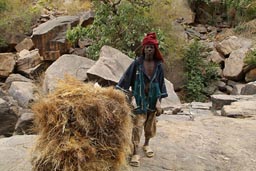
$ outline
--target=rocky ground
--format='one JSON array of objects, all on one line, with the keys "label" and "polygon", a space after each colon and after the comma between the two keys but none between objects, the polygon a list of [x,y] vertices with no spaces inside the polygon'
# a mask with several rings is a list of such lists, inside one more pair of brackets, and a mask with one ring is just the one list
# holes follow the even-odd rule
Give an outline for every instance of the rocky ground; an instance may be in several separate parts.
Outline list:
[{"label": "rocky ground", "polygon": [[[176,115],[161,115],[158,119],[157,127],[158,127],[157,135],[151,142],[152,147],[155,152],[154,158],[148,158],[144,155],[142,149],[140,152],[142,157],[141,160],[141,167],[137,168],[129,168],[130,171],[167,171],[165,170],[175,171],[252,171],[256,170],[256,152],[255,143],[256,136],[255,132],[256,126],[256,118],[254,117],[241,119],[224,117],[215,115],[208,110],[194,109],[191,112],[192,116],[180,114]],[[22,136],[14,136],[10,138],[6,138],[0,139],[0,170],[7,171],[30,171],[31,168],[29,151],[36,136],[26,135]]]},{"label": "rocky ground", "polygon": [[142,154],[143,156],[141,160],[141,167],[133,169],[133,171],[167,171],[165,170],[175,171],[251,171],[256,170],[256,153],[255,144],[256,133],[255,135],[256,122],[255,118],[241,119],[228,118],[220,116],[215,116],[211,114],[204,114],[202,113],[195,117],[194,121],[189,120],[189,116],[160,116],[158,124],[158,133],[156,138],[152,140],[152,146],[156,154],[154,158],[150,159],[146,157]]}]

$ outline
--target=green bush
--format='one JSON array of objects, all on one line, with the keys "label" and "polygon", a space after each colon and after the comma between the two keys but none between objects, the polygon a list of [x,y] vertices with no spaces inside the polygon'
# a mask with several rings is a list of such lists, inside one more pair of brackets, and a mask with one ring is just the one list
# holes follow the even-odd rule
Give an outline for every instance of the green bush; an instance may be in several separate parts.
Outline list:
[{"label": "green bush", "polygon": [[207,96],[205,95],[207,95],[205,91],[210,84],[215,80],[217,79],[217,75],[216,64],[212,63],[209,63],[204,60],[205,56],[202,54],[206,54],[206,48],[201,45],[198,41],[195,41],[189,45],[184,51],[184,56],[183,54],[185,68],[186,82],[185,87],[186,97],[186,101],[190,102],[193,101],[205,101]]},{"label": "green bush", "polygon": [[256,67],[256,49],[254,50],[253,50],[248,53],[247,54],[244,60],[244,62],[248,65],[255,65]]},{"label": "green bush", "polygon": [[93,43],[87,50],[88,55],[91,59],[98,60],[100,48],[104,45],[108,45],[118,49],[130,57],[134,57],[136,56],[135,52],[140,52],[140,45],[145,33],[153,31],[157,32],[158,38],[160,41],[160,50],[164,51],[165,47],[164,40],[164,33],[159,29],[153,27],[151,19],[149,16],[144,15],[147,9],[147,7],[136,5],[126,0],[123,0],[118,6],[114,6],[109,3],[105,3],[98,1],[94,1],[93,4],[95,15],[93,24],[85,28],[80,27],[80,26],[73,28],[67,32],[67,39],[74,43],[81,37],[85,37],[93,40]]}]

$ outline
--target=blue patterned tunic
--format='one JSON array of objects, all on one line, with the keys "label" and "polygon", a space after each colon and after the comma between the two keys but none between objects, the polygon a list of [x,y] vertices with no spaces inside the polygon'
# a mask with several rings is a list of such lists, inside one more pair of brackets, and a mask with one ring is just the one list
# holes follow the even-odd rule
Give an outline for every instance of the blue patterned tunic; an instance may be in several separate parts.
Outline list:
[{"label": "blue patterned tunic", "polygon": [[119,89],[126,91],[128,91],[131,86],[132,90],[132,93],[135,98],[137,106],[134,110],[135,115],[136,114],[145,114],[149,111],[154,112],[152,111],[156,111],[155,106],[158,98],[159,99],[164,98],[168,96],[164,80],[164,74],[163,70],[162,63],[161,61],[155,61],[155,67],[153,75],[150,79],[145,72],[145,69],[143,65],[143,57],[138,57],[140,58],[135,59],[132,63],[128,68],[116,86]]}]

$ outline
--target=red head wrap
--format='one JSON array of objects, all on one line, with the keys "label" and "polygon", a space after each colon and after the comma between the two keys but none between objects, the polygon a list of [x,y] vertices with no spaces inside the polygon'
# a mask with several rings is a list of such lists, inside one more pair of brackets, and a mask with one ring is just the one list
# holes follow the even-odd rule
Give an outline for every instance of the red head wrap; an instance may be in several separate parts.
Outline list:
[{"label": "red head wrap", "polygon": [[157,39],[156,37],[156,33],[152,32],[153,33],[148,33],[144,38],[142,42],[143,47],[144,48],[142,49],[144,53],[144,49],[145,45],[152,44],[155,46],[155,56],[157,59],[162,61],[162,62],[164,61],[162,55],[159,50],[158,44],[159,44]]}]

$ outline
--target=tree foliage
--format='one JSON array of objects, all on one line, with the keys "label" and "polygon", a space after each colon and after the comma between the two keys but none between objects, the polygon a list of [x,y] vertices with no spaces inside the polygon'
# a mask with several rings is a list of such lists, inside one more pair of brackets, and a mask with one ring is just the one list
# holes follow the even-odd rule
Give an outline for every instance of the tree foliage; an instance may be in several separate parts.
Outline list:
[{"label": "tree foliage", "polygon": [[185,87],[186,95],[186,101],[204,101],[206,98],[206,89],[213,81],[217,79],[217,75],[216,64],[212,63],[209,63],[204,60],[205,56],[202,54],[206,54],[206,48],[202,46],[199,42],[195,41],[192,43],[185,49],[184,54],[185,71],[186,77],[186,83]]},{"label": "tree foliage", "polygon": [[120,50],[126,54],[130,57],[136,57],[136,52],[140,52],[140,47],[141,41],[145,34],[152,31],[157,32],[160,43],[160,50],[164,51],[164,33],[159,29],[153,27],[153,23],[151,17],[145,15],[148,9],[148,3],[139,3],[141,2],[131,3],[133,1],[123,0],[115,2],[109,1],[94,1],[93,4],[95,15],[93,24],[85,28],[79,27],[70,29],[67,33],[67,39],[74,43],[81,37],[85,37],[90,39],[94,42],[87,50],[89,57],[93,59],[98,59],[99,55],[100,48],[104,45],[109,45]]}]

